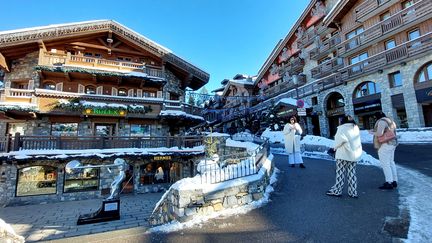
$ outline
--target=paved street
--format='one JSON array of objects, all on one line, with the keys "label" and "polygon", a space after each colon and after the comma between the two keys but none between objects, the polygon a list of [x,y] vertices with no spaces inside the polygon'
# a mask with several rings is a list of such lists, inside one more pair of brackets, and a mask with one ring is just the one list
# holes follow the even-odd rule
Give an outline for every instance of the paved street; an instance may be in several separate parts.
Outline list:
[{"label": "paved street", "polygon": [[[91,225],[75,226],[79,208],[87,209],[82,213],[92,211],[91,207],[95,207],[98,200],[94,200],[22,207],[3,208],[0,215],[6,222],[11,223],[18,232],[27,236],[31,235],[27,240],[37,240],[43,235],[54,233],[48,237],[70,237],[53,241],[57,242],[217,242],[373,242],[392,242],[392,236],[383,230],[386,218],[399,216],[397,191],[383,191],[376,189],[383,181],[382,171],[378,168],[373,166],[357,166],[359,199],[350,198],[345,194],[340,198],[326,196],[325,192],[334,182],[334,163],[325,160],[305,159],[306,169],[287,167],[285,156],[275,156],[276,165],[280,170],[279,179],[271,198],[271,202],[261,208],[252,211],[245,215],[238,215],[225,218],[218,218],[192,228],[170,233],[145,233],[147,226],[145,218],[151,208],[149,196],[153,197],[153,204],[160,195],[150,194],[123,197],[122,216],[121,221],[116,221]],[[24,223],[35,224],[30,228],[25,228]],[[82,235],[77,238],[73,235]],[[103,231],[109,232],[96,234]]]}]

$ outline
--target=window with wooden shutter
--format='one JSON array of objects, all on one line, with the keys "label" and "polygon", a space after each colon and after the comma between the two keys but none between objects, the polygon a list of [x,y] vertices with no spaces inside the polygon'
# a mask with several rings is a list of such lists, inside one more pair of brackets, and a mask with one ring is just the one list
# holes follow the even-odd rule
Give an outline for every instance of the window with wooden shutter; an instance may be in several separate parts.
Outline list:
[{"label": "window with wooden shutter", "polygon": [[56,86],[56,91],[63,91],[63,83],[57,83]]},{"label": "window with wooden shutter", "polygon": [[96,90],[96,94],[99,95],[103,95],[103,86],[98,86]]},{"label": "window with wooden shutter", "polygon": [[134,97],[134,89],[130,89],[129,91],[128,89],[128,97]]},{"label": "window with wooden shutter", "polygon": [[81,84],[78,84],[78,93],[83,94],[81,93],[85,93],[85,86]]},{"label": "window with wooden shutter", "polygon": [[112,87],[111,95],[113,96],[117,96],[118,94],[118,89],[114,87]]},{"label": "window with wooden shutter", "polygon": [[142,97],[143,95],[143,90],[139,89],[137,89],[137,97]]}]

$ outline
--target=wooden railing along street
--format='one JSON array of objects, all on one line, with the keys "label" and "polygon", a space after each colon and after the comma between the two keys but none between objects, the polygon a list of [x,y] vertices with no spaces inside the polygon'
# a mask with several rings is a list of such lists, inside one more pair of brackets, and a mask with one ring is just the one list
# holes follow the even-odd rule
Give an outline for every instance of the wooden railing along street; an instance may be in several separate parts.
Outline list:
[{"label": "wooden railing along street", "polygon": [[173,147],[186,148],[190,148],[203,145],[203,136],[161,136],[157,137],[141,136],[22,136],[18,133],[13,136],[8,135],[6,136],[0,137],[0,151],[5,152],[25,150],[73,150],[96,149],[134,148],[156,148],[165,147],[169,148]]}]

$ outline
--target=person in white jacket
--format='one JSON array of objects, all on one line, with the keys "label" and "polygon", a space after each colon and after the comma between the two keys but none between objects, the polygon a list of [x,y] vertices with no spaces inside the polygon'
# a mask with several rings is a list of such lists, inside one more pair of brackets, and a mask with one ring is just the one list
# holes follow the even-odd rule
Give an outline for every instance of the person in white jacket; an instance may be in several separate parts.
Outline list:
[{"label": "person in white jacket", "polygon": [[295,167],[295,164],[299,164],[300,168],[305,168],[302,158],[301,154],[300,145],[300,136],[303,132],[301,127],[297,122],[296,118],[293,115],[290,119],[290,122],[285,125],[283,130],[285,145],[286,152],[288,153],[288,157],[289,163],[291,167]]},{"label": "person in white jacket", "polygon": [[335,143],[333,149],[337,152],[335,153],[336,165],[336,182],[332,188],[326,192],[327,195],[332,196],[341,197],[345,179],[345,173],[347,173],[348,189],[348,195],[353,198],[358,198],[357,189],[356,166],[357,162],[360,158],[362,153],[362,148],[359,128],[351,116],[348,115],[342,118],[341,125],[337,129],[335,137]]}]

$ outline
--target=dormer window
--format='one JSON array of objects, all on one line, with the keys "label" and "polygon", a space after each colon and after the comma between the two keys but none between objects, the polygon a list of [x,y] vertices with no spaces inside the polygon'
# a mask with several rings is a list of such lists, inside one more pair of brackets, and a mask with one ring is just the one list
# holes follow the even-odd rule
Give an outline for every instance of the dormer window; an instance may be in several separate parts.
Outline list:
[{"label": "dormer window", "polygon": [[44,82],[43,88],[47,90],[56,90],[56,86],[55,83],[51,82],[46,82],[45,84]]},{"label": "dormer window", "polygon": [[126,89],[121,88],[121,89],[118,90],[118,96],[127,96],[127,92]]},{"label": "dormer window", "polygon": [[94,86],[90,85],[89,85],[85,87],[85,93],[88,94],[96,94],[96,88]]}]

